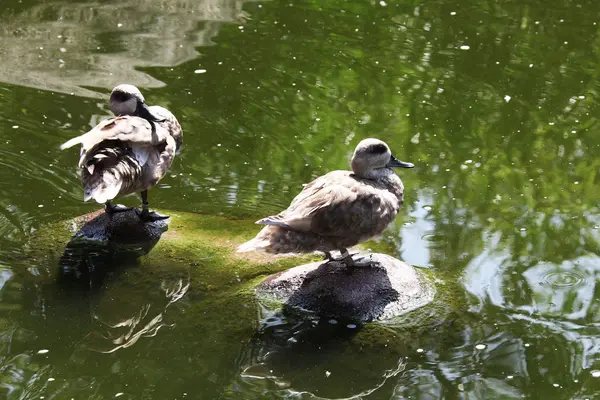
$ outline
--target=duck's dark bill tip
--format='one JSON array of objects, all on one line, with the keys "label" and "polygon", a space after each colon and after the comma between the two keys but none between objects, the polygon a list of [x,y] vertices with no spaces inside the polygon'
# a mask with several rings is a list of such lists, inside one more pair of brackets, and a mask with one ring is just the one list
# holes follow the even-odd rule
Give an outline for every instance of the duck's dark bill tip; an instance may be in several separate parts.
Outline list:
[{"label": "duck's dark bill tip", "polygon": [[386,166],[389,167],[409,168],[414,168],[414,164],[413,163],[405,162],[399,160],[392,156],[392,157]]}]

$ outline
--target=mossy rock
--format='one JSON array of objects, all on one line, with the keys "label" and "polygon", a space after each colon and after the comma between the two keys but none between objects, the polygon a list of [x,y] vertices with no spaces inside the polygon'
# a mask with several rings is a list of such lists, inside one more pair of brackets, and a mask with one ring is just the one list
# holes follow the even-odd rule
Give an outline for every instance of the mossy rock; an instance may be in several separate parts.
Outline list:
[{"label": "mossy rock", "polygon": [[[89,296],[89,276],[72,277],[66,283],[56,278],[63,276],[64,252],[74,233],[95,214],[45,226],[33,233],[23,255],[23,272],[36,267],[35,287],[6,289],[5,296],[43,297],[46,309],[65,319],[64,330],[56,334],[60,341],[49,342],[53,337],[43,338],[37,345],[55,349],[77,343],[77,349],[71,359],[79,363],[84,374],[88,365],[108,363],[110,359],[93,354],[115,351],[114,338],[122,336],[116,323],[125,320],[139,320],[137,327],[128,327],[134,334],[118,346],[139,346],[131,338],[144,342],[143,329],[152,334],[162,327],[154,340],[154,351],[167,358],[172,348],[167,343],[179,343],[192,355],[181,373],[182,382],[195,382],[200,375],[217,387],[231,386],[231,398],[236,398],[240,386],[251,386],[252,393],[264,387],[277,391],[305,391],[325,397],[339,396],[368,391],[381,384],[388,377],[401,372],[409,358],[418,356],[417,348],[424,348],[426,355],[429,340],[450,340],[460,333],[465,300],[452,281],[443,282],[430,270],[420,268],[420,273],[436,284],[435,298],[429,304],[384,322],[363,324],[341,320],[322,319],[310,314],[282,312],[281,302],[258,299],[254,291],[268,276],[322,258],[317,255],[294,257],[247,253],[237,254],[235,248],[255,235],[258,229],[253,220],[160,210],[171,217],[167,230],[147,254],[132,260],[114,257],[105,262],[100,258],[92,261],[94,269],[103,270],[104,278],[98,281],[96,294]],[[360,376],[361,387],[352,388],[331,382],[337,379],[347,382],[352,375]],[[234,362],[239,373],[226,376],[215,376],[215,371],[230,370]],[[220,357],[203,356],[216,350],[223,352]],[[81,288],[85,294],[76,297],[72,288]],[[84,318],[88,308],[95,318]],[[79,315],[78,323],[71,323],[74,315]],[[123,368],[136,367],[123,361]]]}]

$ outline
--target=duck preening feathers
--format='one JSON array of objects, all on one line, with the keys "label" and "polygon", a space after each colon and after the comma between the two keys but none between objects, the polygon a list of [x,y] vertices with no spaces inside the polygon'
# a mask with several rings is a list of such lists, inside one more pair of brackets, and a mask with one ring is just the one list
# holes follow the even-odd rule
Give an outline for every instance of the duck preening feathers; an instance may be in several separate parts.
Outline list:
[{"label": "duck preening feathers", "polygon": [[148,211],[147,190],[154,185],[165,175],[182,143],[182,130],[180,124],[172,113],[160,106],[147,106],[141,92],[133,85],[119,85],[113,89],[110,99],[110,109],[117,117],[104,120],[88,132],[72,139],[60,146],[64,149],[81,144],[80,159],[78,165],[81,170],[85,201],[92,199],[104,204],[106,213],[113,213],[132,209],[128,207],[110,204],[116,197],[133,193],[140,193],[142,198],[142,210],[138,213],[142,219],[151,221],[168,218],[155,212]]}]

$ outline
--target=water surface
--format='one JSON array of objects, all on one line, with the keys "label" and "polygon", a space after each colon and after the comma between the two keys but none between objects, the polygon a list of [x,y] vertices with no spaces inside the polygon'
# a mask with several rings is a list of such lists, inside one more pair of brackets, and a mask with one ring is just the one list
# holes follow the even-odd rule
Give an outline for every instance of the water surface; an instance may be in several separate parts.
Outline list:
[{"label": "water surface", "polygon": [[[210,1],[7,1],[0,12],[0,337],[0,393],[10,399],[58,398],[265,398],[360,397],[378,399],[598,398],[600,383],[600,321],[596,286],[599,269],[598,151],[600,4],[593,1],[402,1]],[[346,168],[352,149],[364,137],[378,137],[388,142],[399,158],[416,163],[417,169],[400,172],[407,188],[405,207],[382,239],[397,257],[458,283],[469,310],[453,326],[413,338],[401,347],[356,352],[342,331],[302,329],[310,346],[286,347],[279,343],[296,334],[294,324],[259,313],[257,304],[221,300],[227,285],[211,287],[210,270],[201,278],[182,267],[151,272],[135,267],[107,282],[102,290],[65,296],[52,281],[56,258],[29,260],[21,254],[30,234],[44,225],[95,210],[97,205],[83,203],[76,168],[77,151],[59,152],[59,143],[88,129],[108,114],[105,97],[112,86],[123,81],[141,86],[149,104],[161,104],[177,113],[185,132],[185,148],[168,175],[150,193],[151,204],[161,208],[215,215],[257,218],[283,209],[307,181],[329,170]],[[248,370],[267,348],[277,353],[277,372]],[[348,365],[364,365],[364,373],[344,374]],[[322,344],[313,337],[331,338]],[[132,196],[123,202],[137,204]]]}]

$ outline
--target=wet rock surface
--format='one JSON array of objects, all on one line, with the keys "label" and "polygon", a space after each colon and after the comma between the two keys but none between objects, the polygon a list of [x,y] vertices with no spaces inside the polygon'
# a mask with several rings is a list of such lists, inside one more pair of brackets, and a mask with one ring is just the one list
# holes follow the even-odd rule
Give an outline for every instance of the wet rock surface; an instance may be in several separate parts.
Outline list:
[{"label": "wet rock surface", "polygon": [[327,317],[364,322],[392,318],[430,303],[434,298],[435,290],[431,282],[412,266],[385,254],[373,253],[370,266],[349,268],[341,261],[316,262],[295,267],[283,272],[269,276],[257,287],[256,292],[259,298],[283,303],[288,311],[308,311],[323,317]]},{"label": "wet rock surface", "polygon": [[136,244],[148,242],[158,241],[164,232],[168,230],[168,219],[151,222],[145,222],[138,216],[135,209],[116,213],[110,215],[100,211],[85,215],[79,218],[76,223],[82,224],[78,231],[74,234],[73,239],[96,241],[111,241],[115,243],[126,244]]},{"label": "wet rock surface", "polygon": [[79,282],[90,283],[94,286],[101,284],[107,273],[114,272],[124,263],[129,262],[149,253],[168,229],[168,220],[163,220],[148,222],[141,220],[134,209],[109,215],[101,211],[82,216],[74,220],[72,228],[76,231],[65,247],[60,260],[59,276],[62,282]]}]

